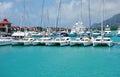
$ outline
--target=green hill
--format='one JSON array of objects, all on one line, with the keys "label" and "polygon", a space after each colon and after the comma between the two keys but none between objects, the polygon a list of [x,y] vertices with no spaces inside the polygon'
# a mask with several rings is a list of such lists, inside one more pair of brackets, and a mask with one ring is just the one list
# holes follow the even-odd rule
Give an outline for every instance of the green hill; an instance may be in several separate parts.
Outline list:
[{"label": "green hill", "polygon": [[[111,26],[112,30],[116,30],[118,27],[119,25],[120,27],[120,14],[117,14],[108,19],[104,21],[104,26],[109,25]],[[96,23],[92,25],[92,28],[100,28],[101,23]]]}]

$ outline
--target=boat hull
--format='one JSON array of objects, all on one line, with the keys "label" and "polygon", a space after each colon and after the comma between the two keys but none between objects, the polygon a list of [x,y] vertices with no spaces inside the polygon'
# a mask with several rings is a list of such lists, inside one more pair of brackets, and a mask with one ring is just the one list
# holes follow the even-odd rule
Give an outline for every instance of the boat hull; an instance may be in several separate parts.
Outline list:
[{"label": "boat hull", "polygon": [[28,46],[33,45],[32,42],[26,41],[24,43],[25,46]]},{"label": "boat hull", "polygon": [[0,46],[11,45],[13,43],[10,41],[0,41]]},{"label": "boat hull", "polygon": [[109,47],[113,46],[113,43],[111,42],[93,42],[93,46],[95,47],[96,46],[109,46]]},{"label": "boat hull", "polygon": [[12,44],[13,46],[18,45],[24,45],[24,42],[18,41],[12,41]]}]

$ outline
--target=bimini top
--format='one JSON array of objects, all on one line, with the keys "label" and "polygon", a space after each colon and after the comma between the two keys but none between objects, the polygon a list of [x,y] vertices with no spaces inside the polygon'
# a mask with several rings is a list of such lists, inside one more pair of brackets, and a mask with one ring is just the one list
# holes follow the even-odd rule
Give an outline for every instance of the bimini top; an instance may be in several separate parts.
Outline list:
[{"label": "bimini top", "polygon": [[14,32],[12,35],[13,37],[17,36],[30,37],[31,37],[31,34],[28,32]]}]

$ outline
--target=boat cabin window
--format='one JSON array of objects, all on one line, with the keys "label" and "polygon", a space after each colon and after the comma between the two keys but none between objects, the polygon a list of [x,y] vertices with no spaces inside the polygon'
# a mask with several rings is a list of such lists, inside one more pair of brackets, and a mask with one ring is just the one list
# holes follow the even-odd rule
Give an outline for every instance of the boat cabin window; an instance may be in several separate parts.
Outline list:
[{"label": "boat cabin window", "polygon": [[69,38],[65,39],[68,40],[69,40]]},{"label": "boat cabin window", "polygon": [[110,39],[104,39],[104,41],[110,41]]},{"label": "boat cabin window", "polygon": [[96,39],[96,41],[100,41],[100,39]]},{"label": "boat cabin window", "polygon": [[105,33],[107,33],[106,31]]},{"label": "boat cabin window", "polygon": [[76,39],[76,41],[80,41],[80,39]]},{"label": "boat cabin window", "polygon": [[43,39],[44,41],[48,41],[52,39]]},{"label": "boat cabin window", "polygon": [[64,41],[66,39],[61,39],[61,41]]}]

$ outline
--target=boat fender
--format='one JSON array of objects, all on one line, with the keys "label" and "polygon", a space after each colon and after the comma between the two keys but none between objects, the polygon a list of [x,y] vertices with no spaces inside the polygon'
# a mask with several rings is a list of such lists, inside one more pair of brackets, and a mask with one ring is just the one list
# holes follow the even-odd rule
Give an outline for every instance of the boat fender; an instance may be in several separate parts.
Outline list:
[{"label": "boat fender", "polygon": [[91,40],[89,39],[86,41],[91,42]]}]

